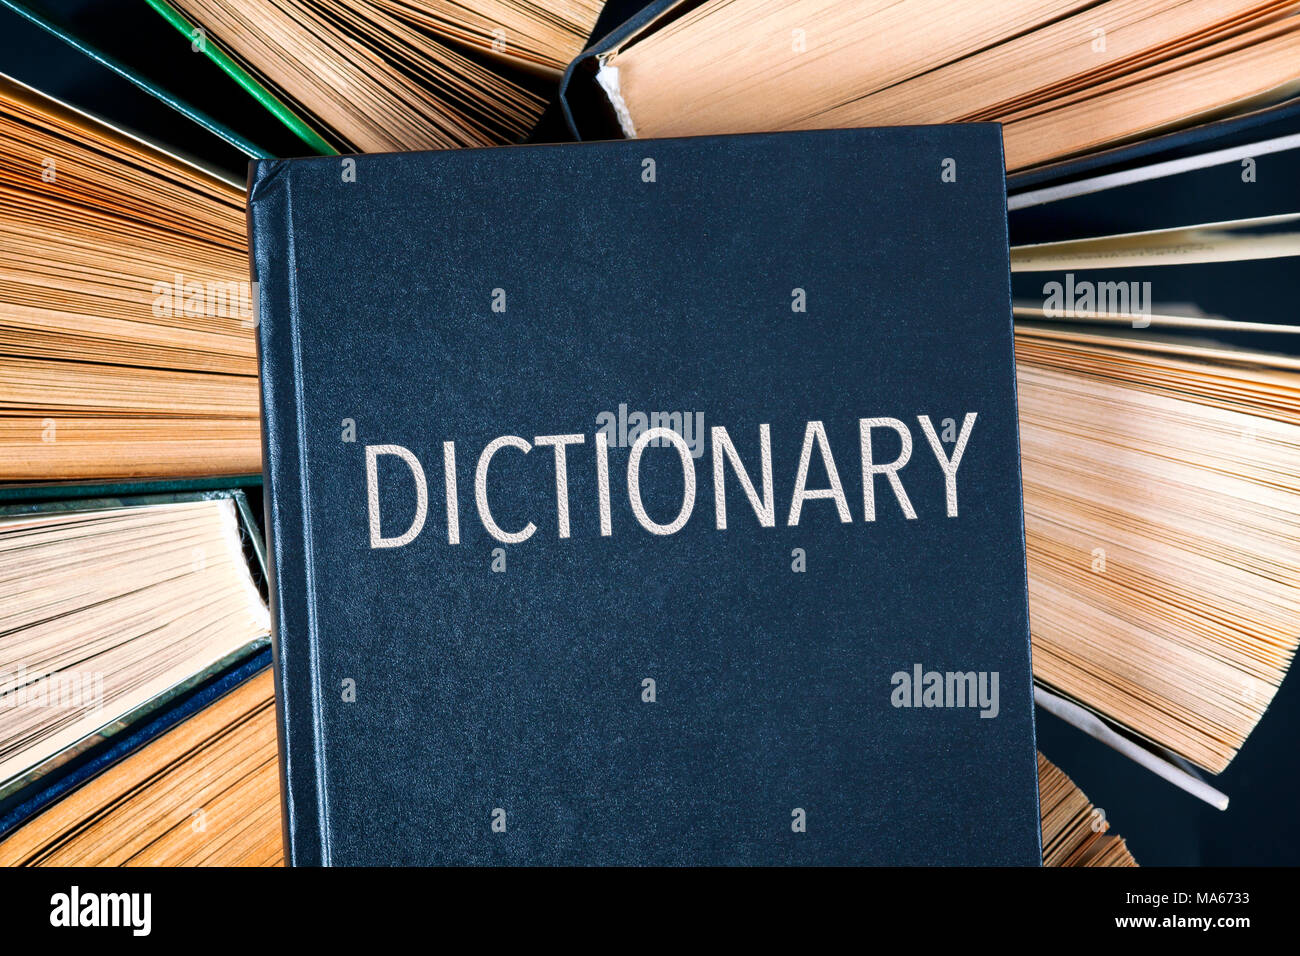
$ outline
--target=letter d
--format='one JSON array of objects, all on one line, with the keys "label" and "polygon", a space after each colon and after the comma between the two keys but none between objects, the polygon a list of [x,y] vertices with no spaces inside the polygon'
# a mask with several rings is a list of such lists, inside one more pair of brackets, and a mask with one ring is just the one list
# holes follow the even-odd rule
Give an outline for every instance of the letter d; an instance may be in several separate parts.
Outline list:
[{"label": "letter d", "polygon": [[[398,445],[367,445],[365,449],[366,459],[366,474],[370,545],[371,549],[401,547],[413,540],[421,531],[427,515],[427,490],[424,472],[418,460],[410,450]],[[406,532],[399,536],[386,538],[381,535],[377,463],[377,456],[382,455],[396,455],[407,464],[414,478],[417,498],[415,517]]]}]

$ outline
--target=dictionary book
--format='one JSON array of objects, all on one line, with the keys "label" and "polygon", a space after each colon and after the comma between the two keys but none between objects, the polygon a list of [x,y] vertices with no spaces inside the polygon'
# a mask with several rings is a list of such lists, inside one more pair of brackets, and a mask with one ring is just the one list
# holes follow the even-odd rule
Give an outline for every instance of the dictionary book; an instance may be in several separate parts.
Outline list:
[{"label": "dictionary book", "polygon": [[273,628],[288,860],[298,864],[1037,864],[1041,863],[1002,157],[995,125],[952,125],[261,161],[251,166],[249,211],[259,324]]}]

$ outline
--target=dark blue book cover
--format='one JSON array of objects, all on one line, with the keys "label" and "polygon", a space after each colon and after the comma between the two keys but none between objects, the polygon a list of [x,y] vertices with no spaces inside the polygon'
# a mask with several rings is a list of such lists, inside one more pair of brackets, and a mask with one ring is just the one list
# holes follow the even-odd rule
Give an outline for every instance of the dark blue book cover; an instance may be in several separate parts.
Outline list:
[{"label": "dark blue book cover", "polygon": [[1040,846],[1002,153],[996,125],[746,135],[259,162],[251,167],[250,224],[259,301],[269,536],[287,845],[294,864],[1039,864]]}]

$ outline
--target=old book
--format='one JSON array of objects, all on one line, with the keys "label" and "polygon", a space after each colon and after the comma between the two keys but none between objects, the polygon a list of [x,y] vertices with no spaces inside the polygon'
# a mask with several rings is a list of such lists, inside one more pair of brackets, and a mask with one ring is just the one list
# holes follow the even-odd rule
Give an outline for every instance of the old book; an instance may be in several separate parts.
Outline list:
[{"label": "old book", "polygon": [[1160,336],[1069,329],[1025,322],[1016,331],[1035,674],[1045,682],[1211,772],[1223,770],[1265,711],[1295,655],[1299,579],[1294,561],[1299,490],[1293,465],[1300,453],[1300,363],[1293,359]]},{"label": "old book", "polygon": [[0,241],[7,250],[0,267],[0,482],[247,474],[260,469],[253,303],[247,272],[242,190],[203,168],[61,104],[17,82],[0,79]]},{"label": "old book", "polygon": [[[1297,650],[1300,487],[1294,464],[1300,457],[1300,329],[1291,303],[1300,236],[1293,172],[1300,153],[1300,113],[1283,106],[1026,177],[1010,200],[1022,446],[1035,673],[1041,684],[1089,712],[1054,703],[1054,711],[1222,808],[1228,798],[1195,778],[1195,767],[1218,773],[1232,760],[1278,691]],[[1132,745],[1144,745],[1167,765],[1158,767]]]},{"label": "old book", "polygon": [[471,4],[439,0],[353,0],[338,4],[315,0],[275,0],[261,3],[233,0],[150,0],[198,49],[214,59],[263,104],[319,152],[359,152],[483,145],[522,140],[538,121],[560,69],[582,48],[603,5],[597,0],[533,0],[478,0]]},{"label": "old book", "polygon": [[0,866],[273,866],[283,862],[272,678],[264,664],[260,672],[207,704],[177,726],[109,768],[0,841]]},{"label": "old book", "polygon": [[[329,158],[255,164],[250,189],[253,268],[259,282],[266,456],[290,858],[295,863],[439,862],[516,863],[1039,863],[1040,854],[1000,150],[994,125],[798,133],[358,157],[354,182]],[[945,156],[965,170],[956,183],[943,180]],[[376,289],[401,289],[374,309]]]},{"label": "old book", "polygon": [[1059,867],[1131,867],[1137,865],[1123,838],[1109,832],[1110,824],[1103,812],[1091,804],[1086,796],[1068,776],[1040,753],[1038,757],[1040,798],[1042,819],[1043,865]]},{"label": "old book", "polygon": [[1026,169],[1300,94],[1300,5],[1292,0],[1238,0],[1211,4],[1166,0],[1017,0],[994,5],[923,0],[904,4],[831,0],[670,0],[652,5],[585,53],[572,65],[563,95],[576,131],[587,138],[610,134],[644,138],[746,131],[997,121],[1004,127],[1007,169]]},{"label": "old book", "polygon": [[193,688],[266,643],[270,618],[249,562],[256,562],[238,492],[7,506],[0,520],[0,581],[6,595],[2,624],[5,638],[0,660],[0,709],[5,714],[0,749],[0,818],[20,803],[32,808],[54,782],[66,789],[65,773],[80,774],[86,761]]}]

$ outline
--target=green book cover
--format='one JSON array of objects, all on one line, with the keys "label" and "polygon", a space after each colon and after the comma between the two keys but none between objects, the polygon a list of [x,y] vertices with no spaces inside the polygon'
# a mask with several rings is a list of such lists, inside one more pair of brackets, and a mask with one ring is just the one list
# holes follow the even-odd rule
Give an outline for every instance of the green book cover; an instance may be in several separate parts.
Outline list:
[{"label": "green book cover", "polygon": [[14,0],[0,0],[1,5],[80,52],[92,60],[126,80],[241,152],[251,158],[267,158],[273,154],[144,76],[137,71],[110,56],[45,16]]},{"label": "green book cover", "polygon": [[[200,49],[259,103],[316,152],[323,155],[338,155],[338,151],[261,82],[210,39],[205,37]],[[150,6],[188,38],[193,39],[198,28],[166,0],[146,0]]]}]

